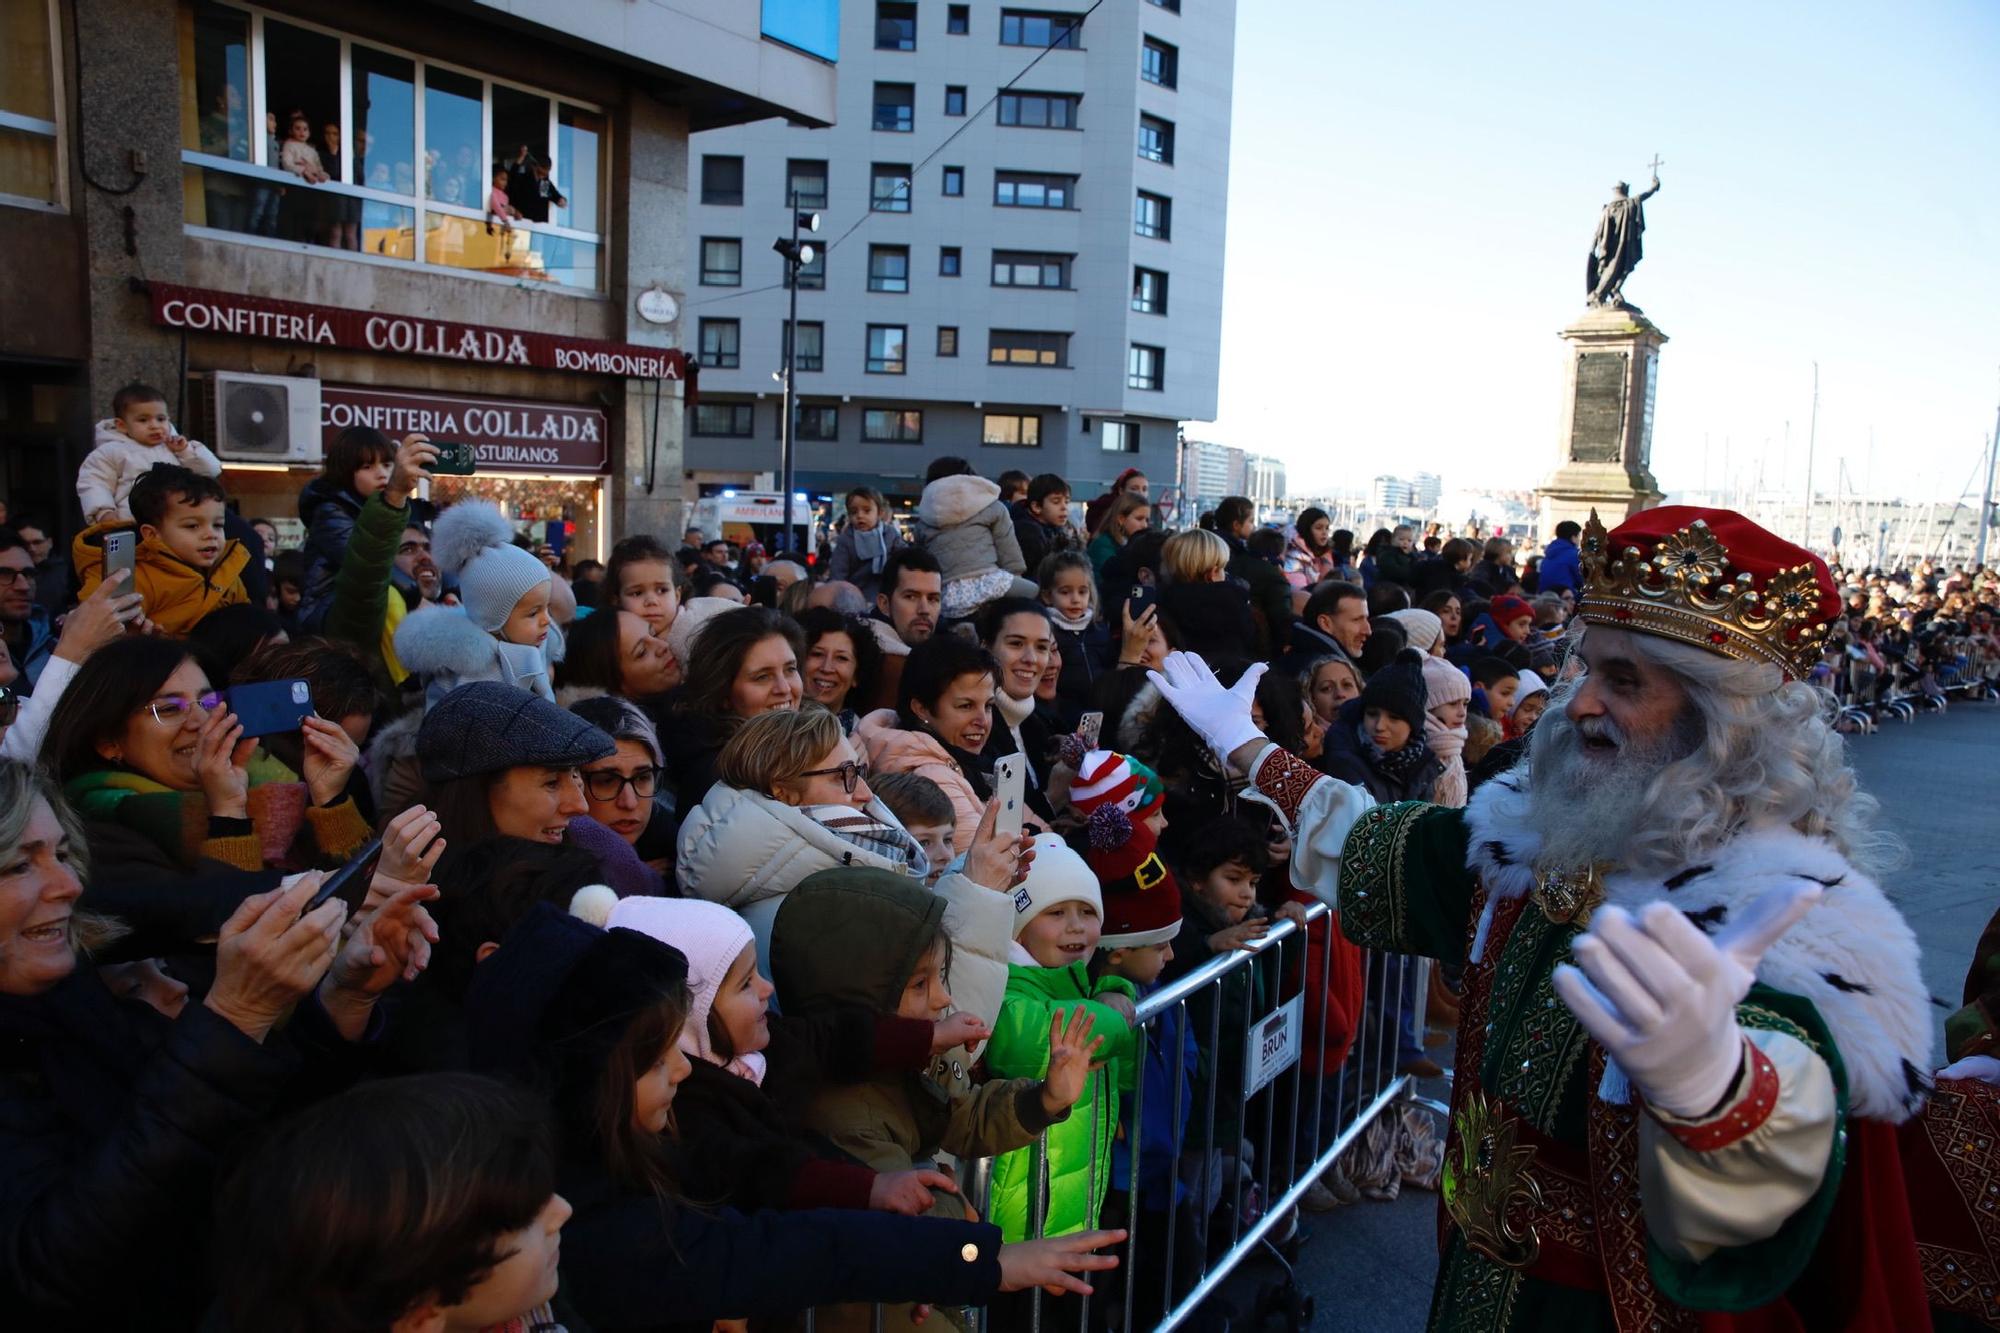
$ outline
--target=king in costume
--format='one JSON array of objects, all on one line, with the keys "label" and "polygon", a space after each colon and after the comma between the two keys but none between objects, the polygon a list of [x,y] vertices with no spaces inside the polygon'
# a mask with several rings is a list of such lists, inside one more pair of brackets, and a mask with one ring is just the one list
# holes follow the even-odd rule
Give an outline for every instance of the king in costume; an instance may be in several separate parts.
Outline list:
[{"label": "king in costume", "polygon": [[1447,1333],[1557,1329],[1571,1331],[1915,1330],[1930,1326],[1894,1136],[1925,1096],[1932,1023],[1913,935],[1869,872],[1882,856],[1835,736],[1804,679],[1840,602],[1824,563],[1730,511],[1667,506],[1641,513],[1608,535],[1594,514],[1581,542],[1585,577],[1571,678],[1536,729],[1527,761],[1481,788],[1464,811],[1410,801],[1381,806],[1263,740],[1247,720],[1256,671],[1226,692],[1198,660],[1173,655],[1157,684],[1185,718],[1293,823],[1295,882],[1338,902],[1343,932],[1360,945],[1466,966],[1441,1214],[1441,1255],[1429,1326]]}]

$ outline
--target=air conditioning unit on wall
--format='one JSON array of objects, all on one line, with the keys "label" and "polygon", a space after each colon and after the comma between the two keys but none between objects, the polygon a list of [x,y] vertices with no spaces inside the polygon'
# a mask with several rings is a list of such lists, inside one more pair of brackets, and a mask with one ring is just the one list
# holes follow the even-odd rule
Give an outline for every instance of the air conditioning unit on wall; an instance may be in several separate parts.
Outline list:
[{"label": "air conditioning unit on wall", "polygon": [[318,379],[220,371],[197,376],[203,438],[223,461],[249,463],[317,463],[323,458],[320,385]]}]

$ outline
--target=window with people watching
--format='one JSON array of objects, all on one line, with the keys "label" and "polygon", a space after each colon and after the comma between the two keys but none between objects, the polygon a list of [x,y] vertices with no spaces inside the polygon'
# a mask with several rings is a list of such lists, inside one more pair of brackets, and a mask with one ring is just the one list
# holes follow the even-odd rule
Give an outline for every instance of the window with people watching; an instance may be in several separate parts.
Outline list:
[{"label": "window with people watching", "polygon": [[389,260],[594,291],[602,290],[609,154],[608,117],[597,107],[471,73],[331,29],[242,7],[205,2],[181,9],[181,89],[187,226],[262,242],[314,246]]}]

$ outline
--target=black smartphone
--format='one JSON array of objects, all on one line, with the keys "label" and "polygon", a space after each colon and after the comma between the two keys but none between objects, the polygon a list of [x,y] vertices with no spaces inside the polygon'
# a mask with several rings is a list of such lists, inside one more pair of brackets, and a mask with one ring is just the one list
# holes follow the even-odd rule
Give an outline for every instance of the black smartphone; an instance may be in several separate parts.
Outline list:
[{"label": "black smartphone", "polygon": [[383,839],[377,834],[361,847],[345,864],[325,878],[303,910],[302,915],[315,909],[334,897],[339,897],[348,904],[350,911],[357,909],[364,900],[375,869],[383,850]]},{"label": "black smartphone", "polygon": [[1127,602],[1132,620],[1136,622],[1143,616],[1147,609],[1155,605],[1157,601],[1157,594],[1154,588],[1141,584],[1134,584]]},{"label": "black smartphone", "polygon": [[426,470],[434,475],[470,476],[476,473],[476,446],[464,441],[439,441],[433,440],[439,454]]},{"label": "black smartphone", "polygon": [[243,728],[245,737],[259,737],[298,731],[304,718],[315,713],[307,680],[294,678],[267,682],[258,682],[234,686],[225,692],[229,708]]}]

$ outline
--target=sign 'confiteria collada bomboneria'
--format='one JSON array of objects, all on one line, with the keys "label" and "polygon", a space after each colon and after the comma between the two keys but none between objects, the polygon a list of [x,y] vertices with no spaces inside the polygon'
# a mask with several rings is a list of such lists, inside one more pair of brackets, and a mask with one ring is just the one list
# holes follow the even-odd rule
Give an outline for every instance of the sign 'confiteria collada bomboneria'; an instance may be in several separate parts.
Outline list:
[{"label": "sign 'confiteria collada bomboneria'", "polygon": [[539,369],[630,378],[676,380],[683,378],[686,357],[681,350],[547,333],[471,325],[419,316],[348,309],[155,282],[148,289],[152,319],[158,324],[197,332],[220,333],[287,342],[456,360],[474,364]]}]

